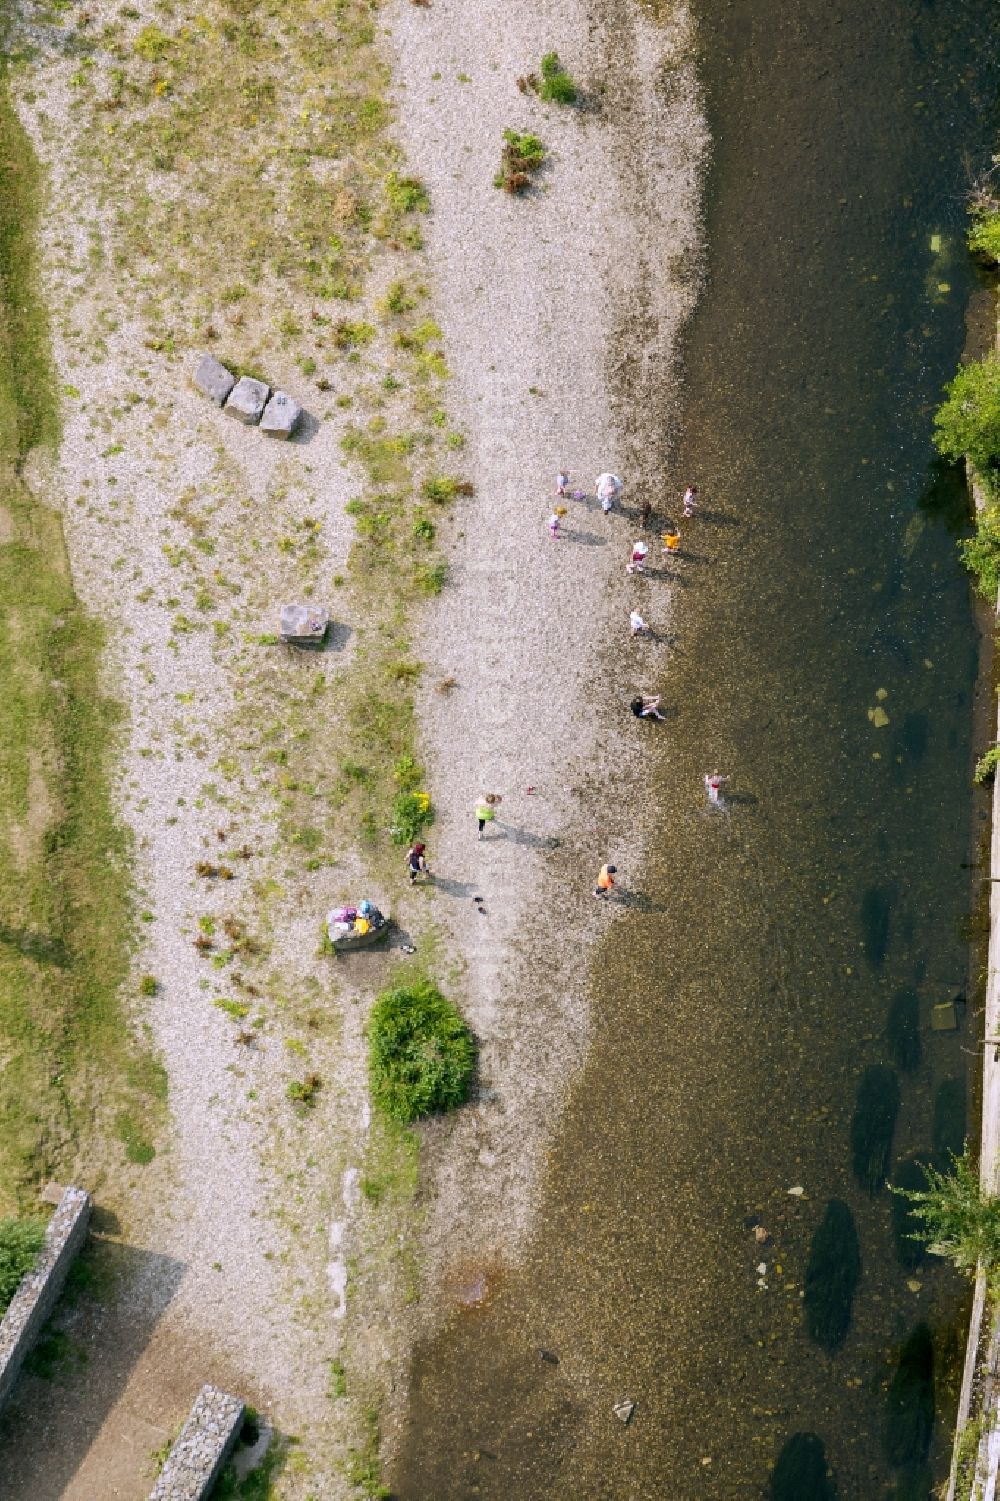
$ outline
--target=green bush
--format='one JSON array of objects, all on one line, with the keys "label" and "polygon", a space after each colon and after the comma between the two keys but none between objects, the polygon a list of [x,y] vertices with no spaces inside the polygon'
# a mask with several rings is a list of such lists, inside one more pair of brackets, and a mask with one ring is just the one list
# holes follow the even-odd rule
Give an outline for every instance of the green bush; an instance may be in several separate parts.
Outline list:
[{"label": "green bush", "polygon": [[995,745],[988,749],[977,761],[974,773],[974,782],[978,785],[983,785],[994,778],[997,766],[1000,761],[1000,745]]},{"label": "green bush", "polygon": [[426,187],[417,177],[401,177],[391,172],[386,182],[386,194],[392,206],[400,212],[414,212],[427,213],[430,209],[430,199]]},{"label": "green bush", "polygon": [[33,1267],[44,1240],[45,1228],[40,1222],[30,1219],[7,1218],[0,1221],[0,1316],[6,1311],[22,1279]]},{"label": "green bush", "polygon": [[1000,511],[991,502],[976,516],[976,531],[973,537],[960,540],[958,545],[961,559],[967,569],[974,575],[978,592],[995,606],[1000,588]]},{"label": "green bush", "polygon": [[457,1010],[429,980],[422,980],[386,991],[377,999],[369,1021],[369,1077],[373,1102],[392,1119],[408,1122],[431,1113],[456,1107],[466,1099],[475,1064],[476,1050],[471,1033]]},{"label": "green bush", "polygon": [[561,63],[556,52],[552,51],[543,57],[541,63],[541,72],[542,76],[538,91],[541,98],[546,101],[564,104],[572,104],[576,102],[578,95],[577,85]]},{"label": "green bush", "polygon": [[546,148],[536,135],[507,129],[503,133],[504,145],[502,149],[500,169],[494,179],[494,185],[512,194],[520,194],[529,186],[532,174],[538,171],[544,162]]},{"label": "green bush", "polygon": [[404,791],[395,796],[392,807],[391,837],[395,844],[410,844],[417,836],[433,819],[433,812],[428,794],[420,791]]},{"label": "green bush", "polygon": [[1000,359],[992,355],[981,361],[974,361],[960,368],[951,382],[945,388],[945,399],[934,416],[934,443],[943,455],[957,461],[967,456],[979,470],[990,471],[1000,457]]},{"label": "green bush", "polygon": [[1000,262],[1000,210],[988,210],[975,217],[973,224],[968,233],[968,243],[971,250],[994,262]]},{"label": "green bush", "polygon": [[960,1270],[974,1276],[980,1260],[988,1276],[994,1277],[1000,1266],[1000,1198],[983,1192],[977,1170],[966,1150],[961,1156],[952,1156],[951,1172],[942,1172],[929,1164],[923,1167],[927,1182],[925,1189],[892,1189],[909,1201],[913,1215],[919,1226],[917,1233],[932,1254],[947,1258]]}]

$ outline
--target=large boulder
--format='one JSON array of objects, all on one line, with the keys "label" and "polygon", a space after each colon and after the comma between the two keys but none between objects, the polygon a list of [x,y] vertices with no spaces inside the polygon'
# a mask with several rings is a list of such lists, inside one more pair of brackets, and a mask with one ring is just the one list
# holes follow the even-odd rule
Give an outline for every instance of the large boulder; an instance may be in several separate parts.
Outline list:
[{"label": "large boulder", "polygon": [[270,389],[267,384],[251,377],[243,376],[235,385],[225,404],[225,412],[247,425],[255,425],[259,423],[268,401]]},{"label": "large boulder", "polygon": [[286,439],[291,436],[301,415],[301,407],[289,394],[279,391],[275,391],[265,407],[260,425],[262,431],[273,437]]},{"label": "large boulder", "polygon": [[218,406],[223,406],[236,384],[236,377],[224,366],[210,354],[205,353],[201,357],[192,377],[195,387],[206,395]]}]

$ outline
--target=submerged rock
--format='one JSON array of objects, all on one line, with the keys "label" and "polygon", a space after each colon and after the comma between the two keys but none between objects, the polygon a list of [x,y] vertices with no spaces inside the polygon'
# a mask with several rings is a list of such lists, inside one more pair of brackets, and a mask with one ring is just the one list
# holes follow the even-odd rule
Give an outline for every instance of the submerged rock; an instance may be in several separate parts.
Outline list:
[{"label": "submerged rock", "polygon": [[888,946],[891,914],[896,894],[888,888],[872,887],[867,890],[862,898],[860,916],[865,953],[869,963],[873,968],[879,968],[883,964]]},{"label": "submerged rock", "polygon": [[966,1085],[963,1078],[955,1077],[941,1081],[935,1093],[933,1108],[932,1140],[934,1165],[944,1172],[951,1168],[951,1156],[960,1156],[964,1149],[966,1137]]},{"label": "submerged rock", "polygon": [[926,1460],[930,1443],[935,1411],[934,1354],[932,1336],[928,1325],[922,1322],[914,1330],[901,1349],[898,1365],[887,1395],[886,1430],[885,1437],[887,1457],[892,1465],[920,1465]]},{"label": "submerged rock", "polygon": [[902,1070],[908,1072],[919,1066],[922,1056],[922,1045],[919,1023],[919,1004],[916,992],[907,988],[897,992],[890,1005],[887,1024],[887,1041],[894,1063]]},{"label": "submerged rock", "polygon": [[883,1065],[874,1065],[865,1070],[860,1081],[850,1128],[850,1139],[853,1171],[859,1182],[874,1196],[883,1186],[889,1171],[892,1142],[899,1105],[899,1086],[894,1071]]},{"label": "submerged rock", "polygon": [[630,1399],[626,1399],[615,1405],[613,1409],[615,1415],[624,1425],[628,1425],[635,1411],[636,1403]]},{"label": "submerged rock", "polygon": [[770,1501],[835,1501],[836,1493],[832,1478],[828,1475],[824,1446],[818,1435],[812,1432],[799,1432],[788,1439],[781,1451],[771,1476],[768,1494]]},{"label": "submerged rock", "polygon": [[829,1201],[824,1217],[813,1235],[805,1277],[804,1308],[808,1331],[813,1340],[832,1351],[843,1341],[850,1324],[853,1299],[861,1271],[859,1243],[852,1213],[846,1203],[835,1199]]}]

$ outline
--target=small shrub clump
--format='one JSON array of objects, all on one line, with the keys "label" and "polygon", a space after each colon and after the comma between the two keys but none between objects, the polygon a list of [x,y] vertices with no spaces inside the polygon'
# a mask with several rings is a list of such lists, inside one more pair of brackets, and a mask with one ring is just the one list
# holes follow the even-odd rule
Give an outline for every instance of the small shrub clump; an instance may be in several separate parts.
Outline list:
[{"label": "small shrub clump", "polygon": [[369,1075],[373,1103],[392,1119],[408,1122],[431,1113],[457,1107],[466,1099],[475,1065],[476,1049],[470,1030],[453,1004],[428,979],[385,991],[374,1004],[369,1024]]},{"label": "small shrub clump", "polygon": [[934,417],[934,443],[943,455],[956,461],[968,457],[986,477],[990,477],[1000,458],[1000,358],[992,355],[981,361],[973,361],[961,368],[945,388],[945,398]]},{"label": "small shrub clump", "polygon": [[404,791],[395,796],[392,807],[391,838],[396,845],[410,844],[424,828],[433,821],[433,812],[429,794],[422,791]]},{"label": "small shrub clump", "polygon": [[545,101],[571,105],[577,101],[578,89],[570,74],[565,70],[556,52],[552,51],[546,54],[541,60],[541,80],[538,87],[539,96]]},{"label": "small shrub clump", "polygon": [[33,1267],[44,1240],[44,1225],[35,1220],[7,1218],[0,1221],[0,1317],[6,1311],[22,1279]]},{"label": "small shrub clump", "polygon": [[998,763],[1000,759],[1000,745],[993,745],[977,761],[974,773],[974,782],[978,785],[983,785],[993,780],[995,776]]},{"label": "small shrub clump", "polygon": [[522,194],[530,184],[532,176],[542,167],[546,153],[542,141],[535,135],[508,129],[503,132],[504,145],[502,149],[500,170],[494,178],[494,185],[513,195]]},{"label": "small shrub clump", "polygon": [[968,234],[968,244],[973,253],[992,263],[1000,263],[1000,209],[992,208],[976,215]]}]

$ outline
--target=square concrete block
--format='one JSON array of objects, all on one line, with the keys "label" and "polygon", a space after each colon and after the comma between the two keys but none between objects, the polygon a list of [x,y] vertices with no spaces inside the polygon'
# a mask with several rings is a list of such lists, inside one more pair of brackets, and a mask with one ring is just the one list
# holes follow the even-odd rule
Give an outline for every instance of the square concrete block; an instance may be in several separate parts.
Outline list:
[{"label": "square concrete block", "polygon": [[236,377],[211,355],[206,353],[202,355],[193,375],[193,384],[219,406],[223,406],[236,383]]},{"label": "square concrete block", "polygon": [[244,376],[236,383],[225,405],[225,412],[247,425],[256,425],[260,420],[268,400],[270,388],[264,383],[253,378]]},{"label": "square concrete block", "polygon": [[958,1028],[958,1016],[956,1004],[952,1001],[944,1001],[933,1005],[931,1016],[932,1031],[952,1031]]},{"label": "square concrete block", "polygon": [[261,422],[261,430],[272,436],[285,439],[291,436],[301,414],[301,407],[292,397],[283,392],[275,391],[265,409]]}]

